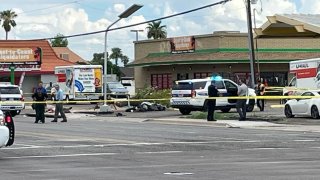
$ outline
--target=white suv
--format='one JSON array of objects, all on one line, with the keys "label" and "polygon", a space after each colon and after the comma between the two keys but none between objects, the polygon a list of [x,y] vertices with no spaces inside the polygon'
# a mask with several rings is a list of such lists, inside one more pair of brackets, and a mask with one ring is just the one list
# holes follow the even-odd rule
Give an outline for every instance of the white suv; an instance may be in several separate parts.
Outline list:
[{"label": "white suv", "polygon": [[14,123],[12,118],[8,112],[3,113],[0,109],[0,148],[4,146],[11,146],[14,142],[15,132]]},{"label": "white suv", "polygon": [[0,106],[0,110],[5,111],[9,111],[13,117],[14,116],[16,115],[25,108],[24,100],[22,91],[21,91],[19,86],[15,85],[7,84],[0,84],[0,99],[1,101]]},{"label": "white suv", "polygon": [[[207,91],[208,87],[211,83],[212,79],[192,79],[190,80],[183,80],[177,81],[176,85],[172,89],[172,96],[170,100],[171,107],[178,108],[181,114],[185,115],[190,114],[191,111],[205,111],[207,108],[207,102],[206,98],[208,98],[208,93]],[[216,100],[216,109],[220,110],[223,112],[229,112],[231,109],[236,107],[236,99],[228,99],[229,96],[237,96],[238,89],[238,85],[234,82],[228,79],[220,79],[215,81],[215,83],[220,95],[221,96],[226,98],[220,98]],[[253,111],[256,99],[247,99],[247,112]],[[248,87],[248,96],[256,96],[254,89]]]}]

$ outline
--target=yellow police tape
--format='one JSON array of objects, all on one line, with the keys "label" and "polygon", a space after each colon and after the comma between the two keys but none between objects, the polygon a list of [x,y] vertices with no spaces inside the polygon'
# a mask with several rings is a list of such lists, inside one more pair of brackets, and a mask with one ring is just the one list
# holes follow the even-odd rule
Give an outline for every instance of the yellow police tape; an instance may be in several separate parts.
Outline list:
[{"label": "yellow police tape", "polygon": [[[63,103],[65,104],[82,103],[86,102],[91,103],[101,103],[108,102],[106,103],[115,102],[128,102],[156,101],[167,101],[171,99],[171,98],[160,98],[158,99],[122,99],[102,100],[88,100],[70,101],[72,100],[66,101],[1,101],[0,104],[15,104],[20,103],[31,104],[35,103],[36,104],[43,104],[41,103],[50,104]],[[228,97],[216,97],[204,98],[207,99],[235,99],[233,100],[242,99],[263,99],[276,100],[287,99],[285,100],[292,99],[303,99],[320,98],[320,96],[230,96]],[[198,97],[190,98],[192,97],[175,97],[173,98],[181,100],[186,99],[184,100],[193,99],[203,99],[203,96],[202,98]]]}]

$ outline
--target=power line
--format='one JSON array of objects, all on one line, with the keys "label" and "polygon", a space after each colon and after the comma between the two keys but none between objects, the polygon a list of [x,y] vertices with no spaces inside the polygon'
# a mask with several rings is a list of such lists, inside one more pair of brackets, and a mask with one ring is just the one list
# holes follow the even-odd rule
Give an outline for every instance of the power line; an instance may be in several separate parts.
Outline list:
[{"label": "power line", "polygon": [[43,8],[35,9],[27,11],[21,12],[22,13],[17,13],[18,15],[21,14],[25,14],[29,13],[38,12],[43,10],[50,9],[58,7],[61,7],[69,4],[80,3],[78,2],[83,0],[76,0],[78,1],[66,2],[68,3],[59,4]]},{"label": "power line", "polygon": [[[221,1],[211,4],[197,8],[186,11],[180,13],[172,14],[174,15],[165,16],[160,18],[154,19],[151,20],[138,23],[125,26],[118,27],[116,28],[112,28],[107,31],[112,31],[126,28],[136,26],[161,20],[171,18],[177,16],[178,16],[200,10],[214,6],[227,3],[228,2],[233,0],[224,0],[222,1]],[[59,38],[70,38],[74,37],[91,35],[105,32],[107,30],[99,30],[101,31],[96,31],[87,33],[83,33],[79,34],[64,36],[59,36]],[[56,39],[55,37],[51,37],[51,38],[31,39],[34,40],[47,40]]]}]

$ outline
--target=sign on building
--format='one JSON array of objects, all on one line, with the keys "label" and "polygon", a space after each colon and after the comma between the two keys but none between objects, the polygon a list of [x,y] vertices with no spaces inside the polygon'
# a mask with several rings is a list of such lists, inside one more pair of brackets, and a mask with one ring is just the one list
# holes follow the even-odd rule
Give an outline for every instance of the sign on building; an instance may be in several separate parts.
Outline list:
[{"label": "sign on building", "polygon": [[171,46],[171,52],[174,53],[185,53],[194,52],[195,48],[195,38],[192,36],[187,36],[183,37],[179,37],[171,38],[170,42]]},{"label": "sign on building", "polygon": [[15,65],[41,65],[42,53],[42,52],[41,48],[37,47],[35,48],[0,48],[0,64],[2,65],[6,64]]}]

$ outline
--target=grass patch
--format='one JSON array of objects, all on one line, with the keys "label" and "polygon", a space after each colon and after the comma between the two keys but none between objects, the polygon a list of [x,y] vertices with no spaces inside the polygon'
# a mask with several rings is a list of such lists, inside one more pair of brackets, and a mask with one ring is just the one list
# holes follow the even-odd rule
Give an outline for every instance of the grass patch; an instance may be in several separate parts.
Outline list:
[{"label": "grass patch", "polygon": [[[238,119],[238,114],[236,113],[225,113],[215,112],[215,119],[220,120],[231,120]],[[197,119],[207,119],[207,112],[201,112],[193,111],[191,115],[184,116],[181,118]]]}]

